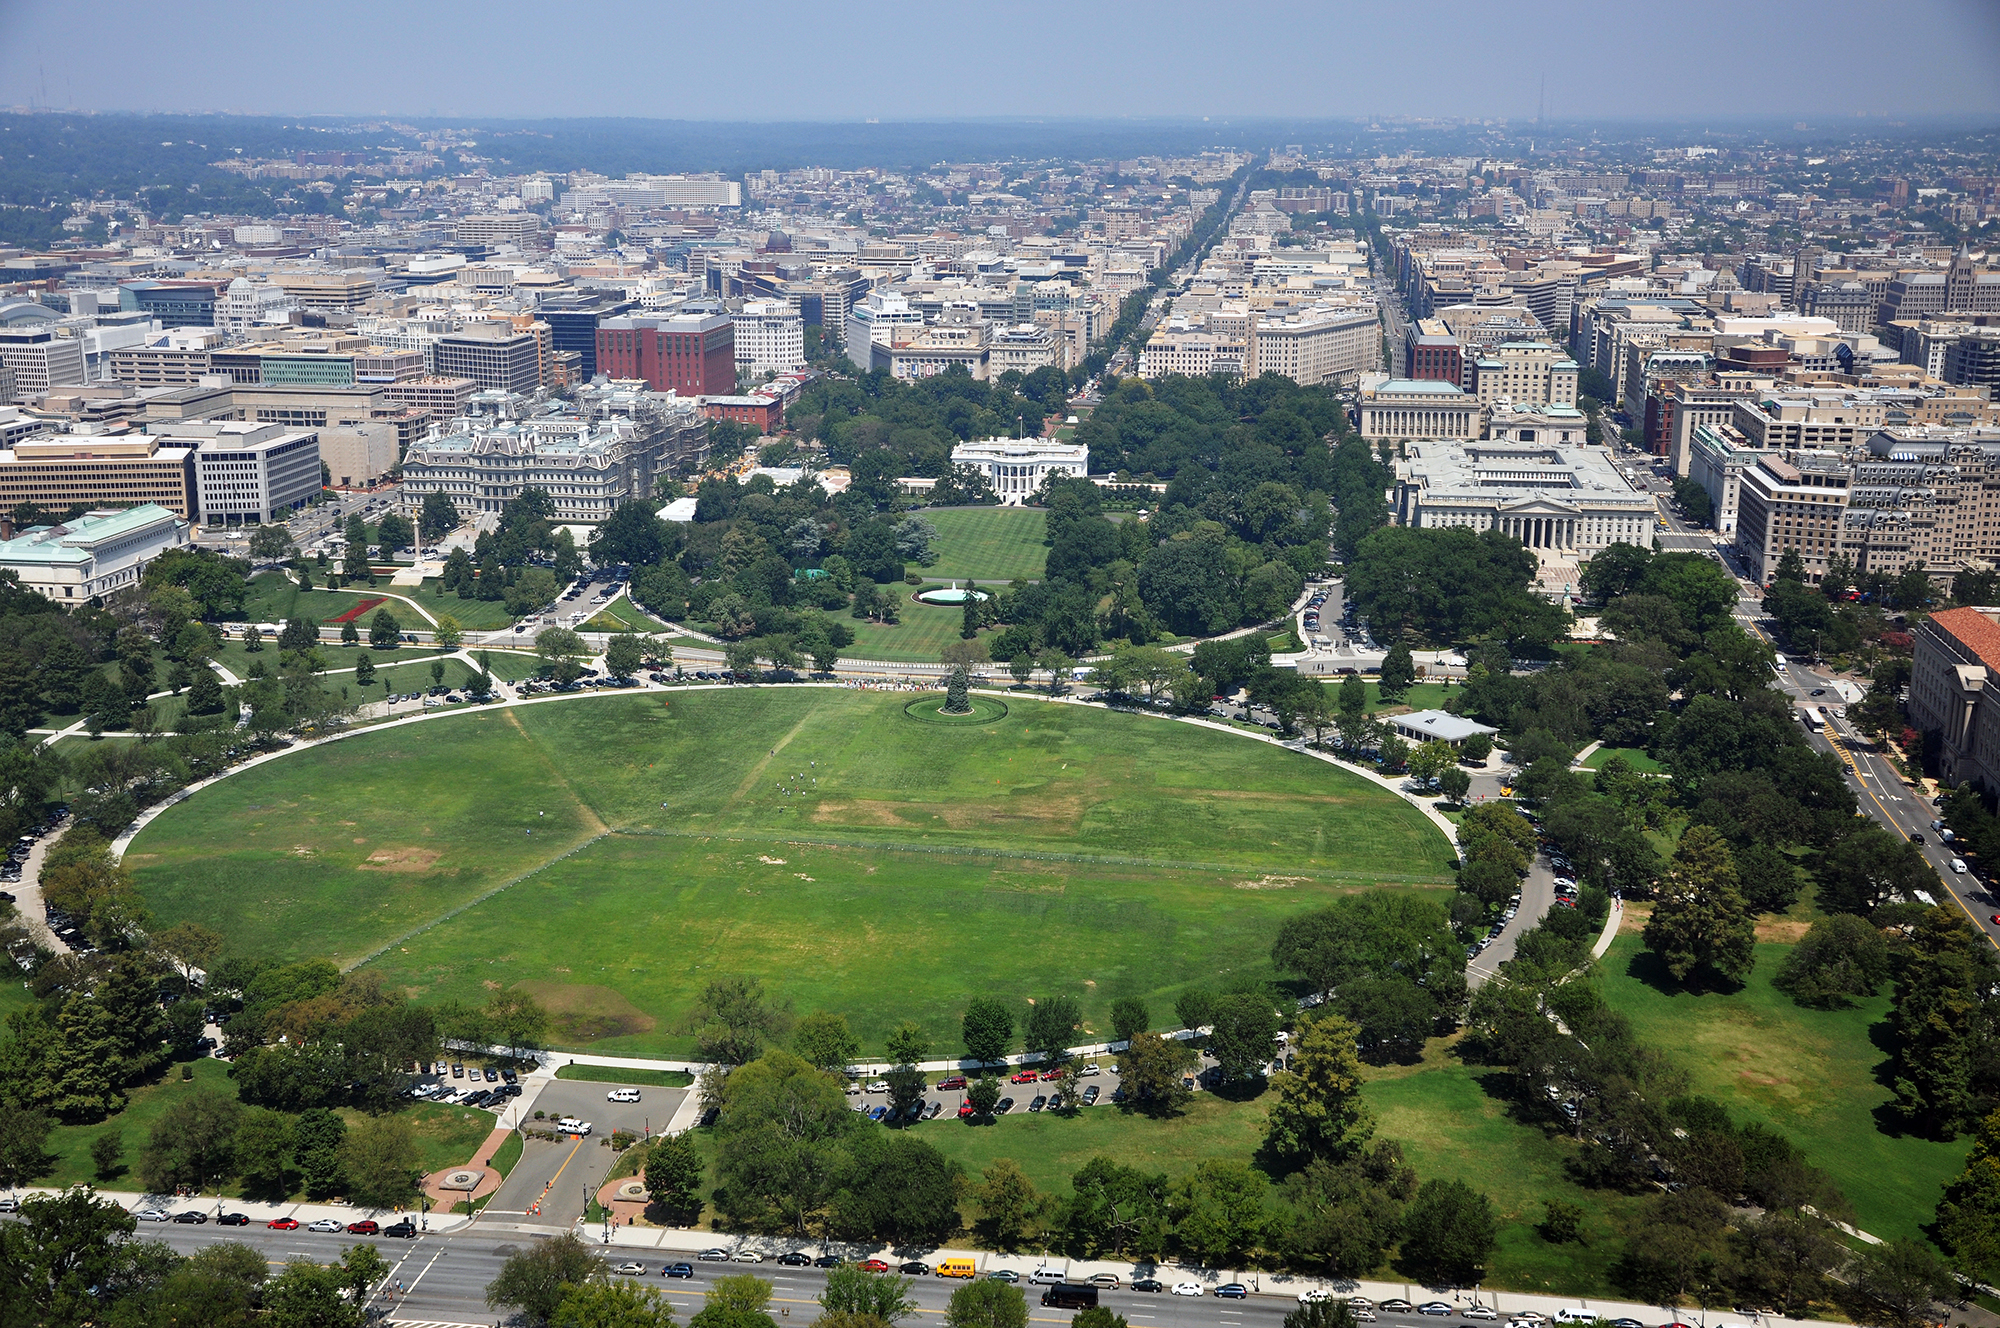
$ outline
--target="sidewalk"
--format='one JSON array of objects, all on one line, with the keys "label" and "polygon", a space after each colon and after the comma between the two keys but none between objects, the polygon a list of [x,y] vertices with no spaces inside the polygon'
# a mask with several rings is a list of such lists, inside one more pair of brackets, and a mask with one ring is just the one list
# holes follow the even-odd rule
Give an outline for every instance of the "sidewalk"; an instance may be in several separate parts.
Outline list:
[{"label": "sidewalk", "polygon": [[[469,1224],[471,1218],[433,1210],[426,1218],[420,1205],[389,1209],[368,1208],[336,1202],[258,1202],[210,1195],[180,1198],[129,1191],[94,1189],[96,1197],[117,1203],[134,1213],[155,1207],[171,1213],[202,1211],[212,1220],[220,1213],[243,1213],[257,1226],[279,1218],[292,1218],[303,1224],[330,1217],[344,1224],[370,1218],[387,1225],[405,1216],[418,1221],[421,1229],[436,1232],[451,1232]],[[23,1187],[12,1192],[20,1197],[57,1195],[61,1191],[45,1187]]]}]

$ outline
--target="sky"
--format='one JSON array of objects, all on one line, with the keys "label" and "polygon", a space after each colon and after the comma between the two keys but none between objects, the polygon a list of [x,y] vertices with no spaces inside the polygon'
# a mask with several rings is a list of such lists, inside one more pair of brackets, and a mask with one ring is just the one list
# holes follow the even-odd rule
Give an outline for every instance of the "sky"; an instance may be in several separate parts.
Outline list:
[{"label": "sky", "polygon": [[208,0],[166,5],[70,0],[0,0],[0,105],[80,110],[527,119],[616,116],[701,120],[929,120],[1004,117],[1340,118],[1366,115],[1533,119],[1545,80],[1548,119],[1681,120],[1928,115],[2000,120],[2000,0],[1728,0],[1649,5],[1538,3],[1346,3],[1040,0],[971,4],[940,0],[883,7],[812,0],[624,0],[616,5],[587,0],[352,0],[335,6]]}]

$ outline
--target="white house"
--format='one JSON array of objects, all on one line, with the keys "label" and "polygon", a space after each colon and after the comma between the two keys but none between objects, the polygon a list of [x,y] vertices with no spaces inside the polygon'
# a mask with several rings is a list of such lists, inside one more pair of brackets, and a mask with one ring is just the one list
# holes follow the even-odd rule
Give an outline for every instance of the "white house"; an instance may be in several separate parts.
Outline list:
[{"label": "white house", "polygon": [[1037,491],[1049,476],[1060,473],[1082,478],[1088,471],[1088,445],[1045,439],[1019,439],[993,438],[963,443],[954,448],[950,457],[954,465],[970,465],[985,474],[1004,505],[1021,505],[1025,498]]}]

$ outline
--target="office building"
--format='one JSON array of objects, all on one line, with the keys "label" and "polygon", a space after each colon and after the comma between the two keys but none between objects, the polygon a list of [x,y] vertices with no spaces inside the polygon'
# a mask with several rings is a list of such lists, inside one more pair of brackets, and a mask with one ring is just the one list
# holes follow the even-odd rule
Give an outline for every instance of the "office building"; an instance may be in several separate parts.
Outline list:
[{"label": "office building", "polygon": [[733,322],[721,314],[688,314],[665,318],[626,316],[603,321],[598,330],[597,358],[600,372],[614,379],[643,380],[654,390],[696,396],[733,394],[737,382]]},{"label": "office building", "polygon": [[141,280],[121,284],[119,288],[119,308],[124,311],[143,313],[166,329],[215,326],[218,303],[221,297],[221,284],[215,282]]},{"label": "office building", "polygon": [[436,376],[469,378],[483,389],[514,393],[531,393],[544,384],[541,341],[532,330],[518,331],[507,322],[488,321],[469,324],[459,331],[438,338],[432,355]]},{"label": "office building", "polygon": [[1361,391],[1357,425],[1360,435],[1371,442],[1437,439],[1473,440],[1481,435],[1481,403],[1453,383],[1427,380],[1391,379]]},{"label": "office building", "polygon": [[1373,302],[1348,306],[1319,305],[1283,314],[1272,311],[1251,317],[1244,374],[1251,378],[1273,372],[1305,386],[1354,382],[1360,375],[1381,369],[1381,327],[1378,307]]},{"label": "office building", "polygon": [[735,370],[739,378],[793,372],[806,366],[802,316],[787,300],[748,300],[733,318]]},{"label": "office building", "polygon": [[554,502],[555,521],[594,524],[607,519],[620,502],[639,491],[630,484],[625,463],[633,442],[631,434],[609,422],[594,423],[568,418],[519,420],[470,418],[455,421],[452,430],[421,440],[405,454],[400,492],[402,509],[414,519],[427,493],[442,492],[449,495],[460,513],[497,513],[531,486],[546,491]]},{"label": "office building", "polygon": [[25,323],[17,326],[0,327],[0,362],[13,376],[14,397],[39,396],[53,387],[86,383],[85,356],[82,343],[71,337],[61,336],[47,323]]},{"label": "office building", "polygon": [[2000,398],[2000,328],[1988,327],[1968,330],[1956,338],[1945,353],[1942,376],[1945,382],[1959,386],[1984,387],[1990,400]]},{"label": "office building", "polygon": [[1016,439],[994,438],[958,444],[950,453],[953,466],[971,466],[985,475],[1004,505],[1018,506],[1054,475],[1085,476],[1088,472],[1088,446],[1047,439]]},{"label": "office building", "polygon": [[586,382],[597,375],[597,334],[603,320],[629,313],[639,308],[638,301],[611,292],[592,291],[580,293],[548,296],[540,301],[535,315],[549,326],[551,345],[557,353],[576,352],[579,358],[581,380]]},{"label": "office building", "polygon": [[1466,377],[1463,351],[1459,340],[1441,319],[1425,319],[1411,322],[1406,328],[1405,347],[1409,378],[1414,380],[1439,381],[1462,386]]},{"label": "office building", "polygon": [[904,343],[921,333],[925,325],[924,313],[914,307],[904,294],[876,289],[850,308],[846,322],[845,346],[849,360],[864,373],[887,364],[878,357],[878,349]]},{"label": "office building", "polygon": [[181,328],[154,334],[139,345],[110,351],[107,367],[113,379],[141,388],[195,385],[212,372],[212,355],[226,340],[221,328]]},{"label": "office building", "polygon": [[1721,534],[1734,534],[1737,524],[1742,476],[1748,468],[1772,453],[1755,447],[1738,430],[1724,423],[1706,423],[1693,426],[1686,477],[1702,487],[1710,500],[1712,525]]},{"label": "office building", "polygon": [[706,396],[699,399],[701,412],[706,418],[742,424],[755,428],[761,436],[774,434],[780,426],[783,418],[783,403],[774,396],[752,395],[727,395],[723,396]]},{"label": "office building", "polygon": [[451,419],[464,412],[466,405],[482,387],[470,378],[426,375],[399,379],[386,385],[386,396],[389,401],[419,410],[439,419]]},{"label": "office building", "polygon": [[140,583],[145,567],[168,550],[188,544],[190,526],[170,509],[147,502],[118,511],[94,511],[75,521],[14,532],[11,520],[0,519],[0,570],[13,572],[21,588],[70,604],[88,601]]},{"label": "office building", "polygon": [[1514,536],[1549,562],[1581,563],[1615,542],[1651,547],[1657,516],[1652,497],[1633,488],[1603,448],[1549,443],[1415,441],[1404,444],[1405,457],[1396,463],[1397,479],[1392,511],[1398,523],[1412,527],[1462,527],[1480,531],[1496,529]]},{"label": "office building", "polygon": [[0,512],[10,512],[25,502],[60,512],[75,506],[118,508],[155,504],[189,521],[199,518],[198,494],[192,462],[193,444],[167,442],[145,434],[41,433],[16,439],[10,448],[0,451]]},{"label": "office building", "polygon": [[541,228],[541,219],[536,213],[524,212],[469,215],[458,219],[453,224],[453,240],[456,245],[495,248],[505,245],[524,247],[536,238]]},{"label": "office building", "polygon": [[1567,351],[1553,345],[1533,342],[1504,342],[1483,350],[1474,361],[1474,392],[1480,403],[1489,407],[1503,401],[1529,406],[1575,406],[1579,368]]},{"label": "office building", "polygon": [[239,422],[201,422],[176,425],[169,441],[181,444],[195,442],[194,463],[200,519],[210,525],[260,524],[282,519],[306,504],[321,487],[322,473],[317,431],[291,431],[279,425]]},{"label": "office building", "polygon": [[1826,570],[1827,563],[1840,549],[1852,470],[1841,456],[1836,453],[1759,449],[1767,453],[1742,471],[1739,491],[1736,542],[1757,582],[1768,582],[1785,552],[1795,552],[1803,563],[1808,580],[1816,583]]},{"label": "office building", "polygon": [[370,271],[342,269],[330,272],[283,271],[272,274],[271,281],[302,309],[323,312],[351,313],[357,310],[378,292],[377,277]]},{"label": "office building", "polygon": [[1055,328],[1030,322],[991,329],[988,343],[988,373],[995,378],[1011,370],[1027,374],[1044,367],[1067,369],[1070,365],[1068,340]]},{"label": "office building", "polygon": [[330,426],[318,431],[320,458],[326,468],[327,481],[331,487],[342,489],[369,489],[381,483],[395,467],[398,455],[398,431],[389,423],[356,421]]},{"label": "office building", "polygon": [[284,324],[290,311],[299,307],[294,297],[280,286],[270,283],[254,283],[247,278],[239,277],[230,283],[216,305],[213,325],[233,336],[246,336],[266,327]]},{"label": "office building", "polygon": [[2000,788],[2000,609],[1963,607],[1939,611],[1926,617],[1916,629],[1907,711],[1913,726],[1936,742],[1938,771],[1941,781],[1953,785],[1970,783],[1990,795]]}]

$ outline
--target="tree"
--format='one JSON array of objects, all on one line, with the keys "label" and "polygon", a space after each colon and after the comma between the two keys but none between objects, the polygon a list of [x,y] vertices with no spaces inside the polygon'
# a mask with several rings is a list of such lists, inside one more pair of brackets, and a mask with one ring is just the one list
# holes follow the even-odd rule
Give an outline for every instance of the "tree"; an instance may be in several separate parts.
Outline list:
[{"label": "tree", "polygon": [[1948,1185],[1936,1212],[1940,1246],[1955,1259],[1962,1270],[1981,1282],[1990,1281],[1993,1270],[2000,1269],[2000,1110],[1986,1115],[1977,1129],[1974,1147],[1962,1173]]},{"label": "tree", "polygon": [[1471,778],[1468,772],[1454,764],[1440,773],[1437,777],[1440,791],[1454,803],[1462,803],[1470,788]]},{"label": "tree", "polygon": [[661,1293],[628,1280],[583,1283],[567,1289],[550,1320],[551,1328],[672,1328],[674,1321],[672,1307]]},{"label": "tree", "polygon": [[1940,1299],[1956,1299],[1959,1291],[1945,1266],[1928,1247],[1905,1236],[1862,1248],[1851,1264],[1849,1276],[1855,1293],[1872,1308],[1885,1328],[1914,1328],[1935,1320],[1932,1305]]},{"label": "tree", "polygon": [[1057,695],[1068,681],[1077,661],[1058,649],[1046,648],[1038,655],[1037,664],[1049,674],[1049,692],[1051,696]]},{"label": "tree", "polygon": [[416,542],[415,529],[409,519],[398,513],[392,512],[383,516],[378,523],[378,541],[386,557],[391,550],[412,547]]},{"label": "tree", "polygon": [[366,542],[354,536],[353,529],[358,522],[357,518],[350,525],[350,531],[341,566],[341,576],[348,581],[373,585],[373,575]]},{"label": "tree", "polygon": [[673,549],[678,549],[680,541],[674,527],[657,517],[654,503],[629,498],[621,503],[590,535],[588,549],[592,560],[601,567],[622,563],[636,568],[657,564]]},{"label": "tree", "polygon": [[1011,1045],[1014,1028],[1013,1010],[1005,1003],[992,997],[974,997],[968,1003],[962,1022],[962,1037],[968,1058],[983,1062],[995,1062],[1004,1060]]},{"label": "tree", "polygon": [[463,639],[463,627],[457,619],[449,614],[439,614],[436,618],[434,633],[435,644],[443,651],[457,650]]},{"label": "tree", "polygon": [[918,1312],[919,1306],[907,1296],[911,1280],[893,1274],[868,1272],[850,1263],[831,1270],[818,1300],[824,1312],[830,1314],[864,1315],[889,1325]]},{"label": "tree", "polygon": [[946,700],[942,709],[945,714],[970,714],[972,709],[969,699],[969,679],[965,666],[959,664],[949,675]]},{"label": "tree", "polygon": [[800,1020],[792,1039],[792,1050],[813,1067],[832,1073],[840,1073],[853,1063],[860,1053],[860,1042],[851,1031],[844,1015],[823,1010],[812,1012]]},{"label": "tree", "polygon": [[1150,1023],[1150,1016],[1145,1002],[1140,998],[1131,996],[1114,999],[1110,1013],[1114,1041],[1128,1041],[1139,1033],[1146,1031]]},{"label": "tree", "polygon": [[718,1278],[711,1286],[705,1307],[690,1318],[690,1328],[775,1328],[775,1323],[767,1311],[772,1287],[770,1282],[748,1274]]},{"label": "tree", "polygon": [[558,682],[565,685],[580,676],[581,668],[580,661],[588,652],[582,638],[575,632],[566,628],[552,627],[540,631],[535,638],[534,649]]},{"label": "tree", "polygon": [[889,1060],[897,1065],[914,1065],[928,1057],[931,1048],[928,1035],[914,1021],[905,1021],[891,1032],[886,1042],[886,1049]]},{"label": "tree", "polygon": [[184,981],[193,984],[196,975],[215,963],[222,953],[224,941],[220,934],[197,923],[183,922],[152,935],[150,942],[152,950],[169,960],[180,970]]},{"label": "tree", "polygon": [[1198,1163],[1191,1173],[1177,1181],[1170,1192],[1168,1206],[1180,1244],[1200,1262],[1211,1267],[1235,1267],[1239,1259],[1262,1242],[1267,1229],[1266,1196],[1268,1185],[1263,1176],[1242,1161],[1210,1159]]},{"label": "tree", "polygon": [[138,1170],[149,1191],[168,1194],[185,1185],[198,1192],[230,1173],[234,1153],[235,1133],[243,1110],[236,1102],[209,1089],[172,1103],[156,1123]]},{"label": "tree", "polygon": [[1772,984],[1790,995],[1798,1005],[1816,1008],[1847,1008],[1854,998],[1872,996],[1890,975],[1890,953],[1882,932],[1869,922],[1851,914],[1835,914],[1815,922],[1783,962]]},{"label": "tree", "polygon": [[354,1304],[365,1305],[369,1293],[391,1270],[392,1266],[372,1244],[363,1242],[343,1249],[340,1268]]},{"label": "tree", "polygon": [[1464,740],[1459,749],[1461,759],[1466,763],[1483,765],[1491,754],[1494,746],[1492,737],[1482,733],[1475,733]]},{"label": "tree", "polygon": [[342,1164],[347,1180],[347,1197],[358,1205],[374,1208],[396,1207],[415,1195],[421,1157],[407,1117],[397,1115],[368,1118],[349,1131],[342,1147]]},{"label": "tree", "polygon": [[301,1113],[293,1125],[293,1153],[301,1174],[306,1195],[314,1199],[325,1199],[340,1193],[344,1187],[341,1159],[346,1127],[343,1119],[326,1108],[311,1108]]},{"label": "tree", "polygon": [[265,1285],[262,1297],[265,1314],[262,1321],[279,1328],[359,1328],[363,1321],[362,1310],[345,1299],[346,1280],[340,1265],[324,1265],[302,1258],[289,1261],[284,1271]]},{"label": "tree", "polygon": [[[46,1144],[54,1122],[45,1114],[35,1110],[0,1110],[0,1187],[9,1190],[51,1173],[58,1158],[47,1151]],[[115,1133],[100,1137],[116,1140]],[[93,1142],[93,1158],[97,1152]]]},{"label": "tree", "polygon": [[1734,860],[1727,843],[1711,826],[1693,826],[1683,834],[1644,932],[1644,940],[1678,981],[1684,981],[1698,969],[1706,969],[1740,983],[1754,965],[1754,921],[1739,889]]},{"label": "tree", "polygon": [[1132,1038],[1119,1063],[1122,1085],[1127,1089],[1132,1106],[1154,1115],[1171,1116],[1184,1109],[1192,1094],[1183,1082],[1199,1062],[1196,1054],[1185,1041],[1150,1032],[1143,1032]]},{"label": "tree", "polygon": [[622,632],[612,636],[606,647],[605,654],[606,667],[615,678],[624,679],[632,677],[642,666],[644,658],[644,650],[638,637],[628,632]]},{"label": "tree", "polygon": [[1279,1098],[1268,1115],[1266,1145],[1279,1156],[1302,1159],[1315,1158],[1337,1161],[1350,1156],[1366,1145],[1373,1132],[1373,1119],[1361,1100],[1362,1070],[1355,1048],[1360,1031],[1344,1017],[1324,1016],[1302,1026],[1289,1049],[1289,1068],[1272,1079]]},{"label": "tree", "polygon": [[354,672],[354,680],[356,685],[360,687],[368,687],[373,685],[377,671],[373,658],[364,654],[357,660]]},{"label": "tree", "polygon": [[1017,686],[1027,686],[1035,668],[1035,658],[1033,650],[1023,650],[1018,652],[1009,659],[1009,672]]},{"label": "tree", "polygon": [[706,1165],[699,1148],[690,1134],[666,1135],[656,1142],[648,1154],[644,1170],[644,1182],[651,1201],[675,1215],[683,1225],[690,1224],[698,1218],[701,1208],[701,1188]]},{"label": "tree", "polygon": [[440,659],[434,659],[430,662],[428,670],[434,686],[441,686],[445,672],[445,663]]},{"label": "tree", "polygon": [[289,1195],[292,1187],[288,1182],[287,1164],[292,1148],[291,1119],[284,1113],[253,1106],[246,1110],[236,1130],[236,1159],[245,1197],[280,1201]]},{"label": "tree", "polygon": [[1385,702],[1399,702],[1415,680],[1415,669],[1411,651],[1404,642],[1398,641],[1391,645],[1382,663],[1378,678],[1378,691]]},{"label": "tree", "polygon": [[225,701],[223,688],[219,678],[210,668],[204,666],[194,672],[187,692],[186,709],[190,715],[211,715],[223,712]]},{"label": "tree", "polygon": [[1261,1072],[1272,1056],[1279,1020],[1272,998],[1265,992],[1251,990],[1226,994],[1218,999],[1211,1016],[1212,1031],[1208,1042],[1209,1052],[1217,1061],[1217,1068],[1224,1081],[1232,1082],[1247,1079]]},{"label": "tree", "polygon": [[1434,1179],[1424,1183],[1404,1214],[1401,1258],[1411,1271],[1432,1285],[1472,1286],[1480,1282],[1497,1243],[1497,1221],[1490,1198],[1459,1181]]},{"label": "tree", "polygon": [[248,551],[253,558],[265,561],[278,561],[291,557],[296,549],[287,529],[280,523],[261,524],[252,533],[247,546]]},{"label": "tree", "polygon": [[490,997],[484,1011],[486,1023],[496,1037],[518,1059],[522,1052],[538,1047],[550,1021],[547,1010],[527,992],[511,989],[496,992]]},{"label": "tree", "polygon": [[[90,1151],[93,1164],[93,1175],[100,1181],[109,1181],[115,1179],[124,1172],[123,1158],[124,1152],[122,1134],[114,1127],[105,1131],[93,1140]],[[25,1116],[33,1113],[21,1113]]]},{"label": "tree", "polygon": [[1024,1043],[1026,1051],[1040,1054],[1046,1061],[1059,1060],[1066,1056],[1070,1041],[1081,1022],[1080,1010],[1075,998],[1065,995],[1046,996],[1031,1004],[1024,1030]]},{"label": "tree", "polygon": [[389,649],[400,645],[402,640],[402,630],[396,618],[386,607],[377,609],[370,621],[369,644],[373,649]]},{"label": "tree", "polygon": [[426,542],[434,542],[460,525],[460,517],[450,496],[441,492],[425,494],[417,524]]},{"label": "tree", "polygon": [[733,975],[709,981],[693,1013],[694,1033],[700,1058],[725,1066],[740,1066],[756,1058],[766,1042],[780,1038],[791,1024],[787,1012],[767,1001],[760,980],[744,975]]},{"label": "tree", "polygon": [[758,644],[749,640],[737,640],[729,643],[725,650],[725,661],[729,670],[736,678],[746,680],[754,678],[761,673],[758,663]]},{"label": "tree", "polygon": [[243,639],[246,652],[251,653],[259,653],[263,648],[263,632],[254,625],[245,628]]},{"label": "tree", "polygon": [[498,1276],[486,1287],[485,1300],[492,1307],[516,1306],[530,1324],[548,1325],[570,1289],[602,1278],[602,1262],[570,1232],[553,1239],[531,1242],[526,1249],[507,1258]]},{"label": "tree", "polygon": [[1847,834],[1822,853],[1815,869],[1820,883],[1816,901],[1827,912],[1847,912],[1865,915],[1897,896],[1914,898],[1917,891],[1935,888],[1936,873],[1915,845],[1869,820]]},{"label": "tree", "polygon": [[1351,1307],[1345,1300],[1325,1299],[1302,1304],[1295,1310],[1288,1312],[1282,1322],[1281,1328],[1356,1328],[1356,1321]]},{"label": "tree", "polygon": [[1899,956],[1890,1025],[1895,1046],[1890,1079],[1898,1111],[1914,1126],[1937,1138],[1952,1139],[1975,1112],[1974,1079],[1990,1037],[1984,994],[1992,989],[1997,967],[1990,947],[1956,910],[1922,909]]},{"label": "tree", "polygon": [[985,1119],[992,1116],[1002,1094],[998,1079],[981,1076],[971,1080],[966,1091],[966,1097],[978,1118]]},{"label": "tree", "polygon": [[1028,1317],[1027,1299],[1017,1287],[997,1281],[980,1280],[967,1283],[954,1290],[945,1314],[946,1328],[1026,1328]]},{"label": "tree", "polygon": [[998,1158],[986,1168],[973,1196],[986,1236],[998,1250],[1011,1251],[1020,1247],[1043,1210],[1044,1201],[1027,1177],[1011,1159]]}]

